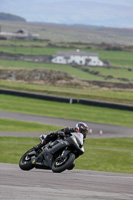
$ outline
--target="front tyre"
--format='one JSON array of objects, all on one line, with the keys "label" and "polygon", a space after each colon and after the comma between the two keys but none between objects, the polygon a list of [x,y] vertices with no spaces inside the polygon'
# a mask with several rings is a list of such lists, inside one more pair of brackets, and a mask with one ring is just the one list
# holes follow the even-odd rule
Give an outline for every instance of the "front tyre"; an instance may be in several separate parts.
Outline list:
[{"label": "front tyre", "polygon": [[58,157],[53,161],[52,166],[51,168],[53,172],[58,173],[62,172],[70,167],[73,163],[75,159],[75,155],[73,153],[69,153],[65,159],[64,160],[60,160],[60,157]]},{"label": "front tyre", "polygon": [[19,167],[23,170],[32,170],[30,169],[34,168],[34,164],[33,166],[31,158],[28,154],[34,150],[32,149],[31,149],[27,151],[21,158],[19,162]]}]

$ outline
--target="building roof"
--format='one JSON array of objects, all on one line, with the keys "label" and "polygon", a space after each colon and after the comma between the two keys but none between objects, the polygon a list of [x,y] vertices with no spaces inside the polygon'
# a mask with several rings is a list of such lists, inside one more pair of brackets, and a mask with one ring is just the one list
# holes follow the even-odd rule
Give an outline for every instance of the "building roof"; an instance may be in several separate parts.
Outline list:
[{"label": "building roof", "polygon": [[91,56],[98,57],[98,54],[96,53],[92,53],[76,50],[78,51],[58,51],[55,56],[60,56],[69,57],[73,55],[74,56]]},{"label": "building roof", "polygon": [[21,34],[28,34],[28,31],[27,31],[23,29],[20,29],[18,30],[14,33]]}]

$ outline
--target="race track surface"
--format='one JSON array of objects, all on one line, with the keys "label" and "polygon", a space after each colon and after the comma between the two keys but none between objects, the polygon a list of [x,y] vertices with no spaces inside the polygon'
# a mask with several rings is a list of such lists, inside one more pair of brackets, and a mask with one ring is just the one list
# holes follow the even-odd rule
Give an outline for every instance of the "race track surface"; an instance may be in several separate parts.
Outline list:
[{"label": "race track surface", "polygon": [[[79,122],[78,120],[74,120],[58,118],[49,117],[41,116],[26,114],[12,112],[0,111],[0,118],[11,119],[26,121],[33,122],[42,123],[46,124],[57,125],[65,127],[74,127],[77,122]],[[103,134],[102,138],[103,137],[133,137],[133,128],[117,126],[113,125],[96,123],[92,123],[87,121],[86,122],[90,129],[92,129],[92,135],[89,135],[89,137],[99,137],[100,130],[102,130]],[[36,137],[41,136],[39,135],[43,133],[20,133],[4,132],[0,132],[0,135],[11,136],[23,136]]]},{"label": "race track surface", "polygon": [[112,173],[100,172],[81,170],[76,170],[66,171],[59,174],[46,170],[34,169],[30,171],[24,171],[20,170],[18,165],[14,164],[8,164],[0,163],[0,200],[31,200],[35,199],[44,200],[74,200],[72,199],[80,200],[84,199],[89,200],[133,200],[133,175]]}]

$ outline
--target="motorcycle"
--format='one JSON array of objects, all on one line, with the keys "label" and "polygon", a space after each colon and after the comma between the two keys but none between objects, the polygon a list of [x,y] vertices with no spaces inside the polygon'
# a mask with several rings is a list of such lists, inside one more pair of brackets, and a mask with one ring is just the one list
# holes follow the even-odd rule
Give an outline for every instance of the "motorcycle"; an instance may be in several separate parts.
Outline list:
[{"label": "motorcycle", "polygon": [[59,134],[57,138],[55,141],[51,141],[37,151],[34,150],[34,148],[31,149],[26,152],[21,158],[19,162],[19,167],[23,170],[30,170],[34,168],[34,167],[38,169],[51,169],[53,172],[58,173],[65,171],[66,169],[70,170],[74,168],[75,165],[74,160],[84,153],[83,139],[83,135],[80,133],[71,133],[71,135],[67,135],[62,137],[61,138]]}]

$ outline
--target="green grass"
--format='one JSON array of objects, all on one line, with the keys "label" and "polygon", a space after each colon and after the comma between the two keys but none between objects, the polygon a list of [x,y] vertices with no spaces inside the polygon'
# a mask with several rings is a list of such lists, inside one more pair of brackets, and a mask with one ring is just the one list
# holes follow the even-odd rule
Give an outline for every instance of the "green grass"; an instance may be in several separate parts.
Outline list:
[{"label": "green grass", "polygon": [[[50,55],[57,54],[55,53],[61,49],[59,48],[49,48],[45,47],[39,48],[41,47],[28,47],[12,46],[1,46],[0,49],[0,51],[5,52],[17,54],[34,55]],[[61,50],[66,50],[65,48]],[[68,50],[70,50],[69,48]]]},{"label": "green grass", "polygon": [[76,161],[76,168],[79,169],[89,170],[100,171],[113,172],[120,173],[124,173],[133,174],[133,151],[129,152],[117,151],[118,150],[113,151],[109,150],[89,149],[84,149],[86,150],[84,155],[80,157]]},{"label": "green grass", "polygon": [[85,145],[85,154],[77,159],[76,162],[76,168],[80,169],[100,171],[112,172],[133,174],[133,138],[114,138],[106,139],[102,138],[98,139],[90,139],[90,138],[86,140]]},{"label": "green grass", "polygon": [[13,137],[0,137],[0,153],[1,151],[0,158],[0,162],[5,163],[16,163],[16,164],[18,163],[20,158],[25,151],[26,153],[26,151],[34,146],[39,143],[39,139],[37,138],[29,138]]},{"label": "green grass", "polygon": [[89,138],[89,139],[85,141],[85,146],[92,147],[107,148],[117,149],[121,150],[121,149],[125,150],[123,149],[128,150],[133,150],[133,138],[110,138],[112,139],[105,138],[95,139]]},{"label": "green grass", "polygon": [[122,126],[133,127],[133,112],[129,111],[120,110],[114,109],[104,108],[91,106],[87,106],[78,104],[71,104],[55,102],[40,100],[28,98],[18,97],[7,95],[0,95],[0,110],[7,111],[17,112],[21,113],[25,113],[29,114],[46,116],[53,117],[68,119],[71,119],[83,121],[88,121],[92,122],[109,124],[118,125]]},{"label": "green grass", "polygon": [[[85,145],[85,153],[76,160],[76,169],[92,170],[99,171],[115,172],[120,173],[124,173],[133,174],[133,148],[130,143],[133,143],[133,138],[106,139],[94,139],[90,138],[92,139],[86,139]],[[18,164],[21,157],[27,150],[31,148],[35,145],[39,143],[39,139],[37,138],[32,138],[10,137],[0,137],[0,162],[7,163],[13,163]],[[97,149],[87,148],[91,145],[96,147]],[[101,147],[105,148],[109,148],[107,149],[99,149]],[[122,151],[119,149],[123,149]]]},{"label": "green grass", "polygon": [[0,131],[5,131],[22,132],[52,132],[56,130],[58,130],[62,128],[61,126],[57,126],[45,124],[37,123],[22,121],[8,119],[4,119],[0,118]]},{"label": "green grass", "polygon": [[37,41],[33,40],[35,41],[31,40],[0,40],[0,45],[3,45],[1,46],[6,45],[4,46],[8,45],[6,46],[10,45],[17,46],[26,46],[24,47],[28,46],[26,47],[30,46],[35,48],[35,46],[41,47],[45,47],[49,42],[47,41],[43,41],[35,40]]}]

